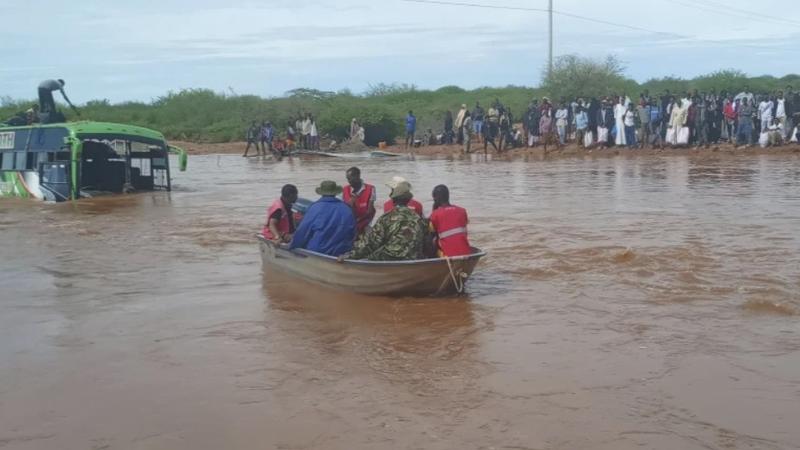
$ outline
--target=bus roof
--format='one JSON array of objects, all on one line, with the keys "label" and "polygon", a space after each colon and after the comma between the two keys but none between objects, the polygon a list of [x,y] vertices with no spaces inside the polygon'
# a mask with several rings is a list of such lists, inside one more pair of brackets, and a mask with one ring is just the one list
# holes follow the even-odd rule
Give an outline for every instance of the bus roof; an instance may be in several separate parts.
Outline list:
[{"label": "bus roof", "polygon": [[8,127],[4,127],[0,126],[0,132],[5,131],[16,131],[46,128],[64,128],[79,138],[83,135],[94,136],[121,136],[140,137],[150,140],[165,141],[164,137],[162,133],[147,128],[131,125],[106,122],[84,121],[76,121],[41,125],[37,124],[28,126]]}]

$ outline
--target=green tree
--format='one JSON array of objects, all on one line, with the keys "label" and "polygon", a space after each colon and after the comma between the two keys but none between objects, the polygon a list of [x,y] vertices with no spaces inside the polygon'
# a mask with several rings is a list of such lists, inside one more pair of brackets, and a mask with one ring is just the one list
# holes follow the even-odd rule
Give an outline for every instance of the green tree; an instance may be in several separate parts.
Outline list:
[{"label": "green tree", "polygon": [[573,55],[564,55],[555,59],[552,72],[544,68],[541,89],[554,100],[565,98],[573,98],[578,96],[591,97],[626,94],[632,97],[638,86],[636,82],[625,77],[623,64],[613,55],[600,60]]}]

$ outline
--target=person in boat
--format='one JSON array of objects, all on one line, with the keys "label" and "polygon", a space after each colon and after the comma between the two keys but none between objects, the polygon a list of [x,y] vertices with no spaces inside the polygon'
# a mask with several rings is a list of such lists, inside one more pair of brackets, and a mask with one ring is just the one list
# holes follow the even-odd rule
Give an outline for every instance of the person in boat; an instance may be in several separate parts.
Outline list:
[{"label": "person in boat", "polygon": [[[387,214],[395,208],[395,204],[394,199],[391,198],[391,193],[400,183],[407,182],[405,178],[398,176],[394,176],[390,182],[385,185],[390,188],[390,198],[385,202],[383,206],[383,210],[384,214]],[[424,214],[423,205],[415,199],[412,198],[408,203],[408,207],[417,213],[419,216],[424,218]]]},{"label": "person in boat", "polygon": [[297,187],[291,184],[285,184],[281,191],[281,197],[275,200],[269,208],[267,214],[267,220],[262,232],[263,236],[267,239],[280,243],[286,243],[291,242],[296,225],[292,211],[292,205],[297,201],[298,195],[298,191]]},{"label": "person in boat", "polygon": [[394,203],[394,208],[387,214],[381,216],[373,227],[356,242],[351,253],[339,257],[340,261],[344,259],[364,259],[374,261],[393,261],[422,259],[424,255],[424,243],[427,232],[426,221],[408,206],[413,197],[410,183],[403,181],[398,183],[392,190],[391,197]]},{"label": "person in boat", "polygon": [[307,210],[290,243],[290,249],[305,249],[332,256],[339,256],[350,251],[355,239],[356,221],[352,211],[346,203],[335,197],[343,192],[343,188],[334,181],[327,180],[322,182],[316,191],[321,197],[318,201],[312,204]]},{"label": "person in boat", "polygon": [[467,234],[468,217],[467,212],[464,208],[450,204],[449,189],[444,185],[439,185],[434,188],[432,195],[434,202],[433,211],[429,219],[431,229],[436,235],[439,257],[452,257],[468,255],[472,253]]},{"label": "person in boat", "polygon": [[359,235],[365,232],[372,221],[376,213],[375,207],[376,195],[375,187],[364,182],[361,178],[361,173],[359,167],[352,167],[346,171],[346,177],[349,184],[343,191],[343,200],[351,208],[357,224],[357,234]]},{"label": "person in boat", "polygon": [[57,110],[53,94],[54,91],[59,91],[64,99],[71,108],[78,114],[77,108],[71,103],[64,90],[65,83],[63,79],[56,80],[50,79],[41,82],[38,87],[38,91],[40,118],[42,123],[52,123],[57,121],[63,117]]}]

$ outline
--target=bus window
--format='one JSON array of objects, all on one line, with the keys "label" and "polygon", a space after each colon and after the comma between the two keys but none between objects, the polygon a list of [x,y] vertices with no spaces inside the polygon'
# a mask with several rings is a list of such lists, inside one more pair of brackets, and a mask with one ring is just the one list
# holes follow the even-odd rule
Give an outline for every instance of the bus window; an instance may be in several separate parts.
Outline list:
[{"label": "bus window", "polygon": [[26,152],[14,152],[15,154],[15,162],[14,166],[15,170],[26,170],[27,158]]},{"label": "bus window", "polygon": [[2,160],[0,160],[0,170],[13,170],[14,152],[2,152]]},{"label": "bus window", "polygon": [[42,153],[40,152],[30,152],[27,154],[26,169],[27,170],[33,170],[37,169],[38,156]]}]

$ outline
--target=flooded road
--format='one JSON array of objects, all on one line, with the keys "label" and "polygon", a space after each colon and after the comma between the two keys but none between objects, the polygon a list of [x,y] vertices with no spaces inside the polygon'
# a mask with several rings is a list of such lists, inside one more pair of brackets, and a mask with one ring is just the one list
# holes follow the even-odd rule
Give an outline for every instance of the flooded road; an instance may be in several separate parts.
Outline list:
[{"label": "flooded road", "polygon": [[435,300],[371,298],[331,292],[273,273],[263,274],[254,233],[262,227],[265,209],[285,182],[294,182],[307,197],[324,177],[341,181],[353,161],[266,161],[214,155],[191,157],[189,171],[175,176],[176,191],[48,205],[15,200],[0,200],[0,446],[1,450],[155,449],[174,450],[265,449],[797,449],[800,443],[800,160],[797,156],[623,158],[522,162],[358,160],[366,181],[378,185],[380,204],[388,193],[383,183],[396,174],[408,177],[429,212],[431,187],[442,182],[451,186],[453,202],[469,209],[472,242],[490,252],[471,281],[468,297]]}]

